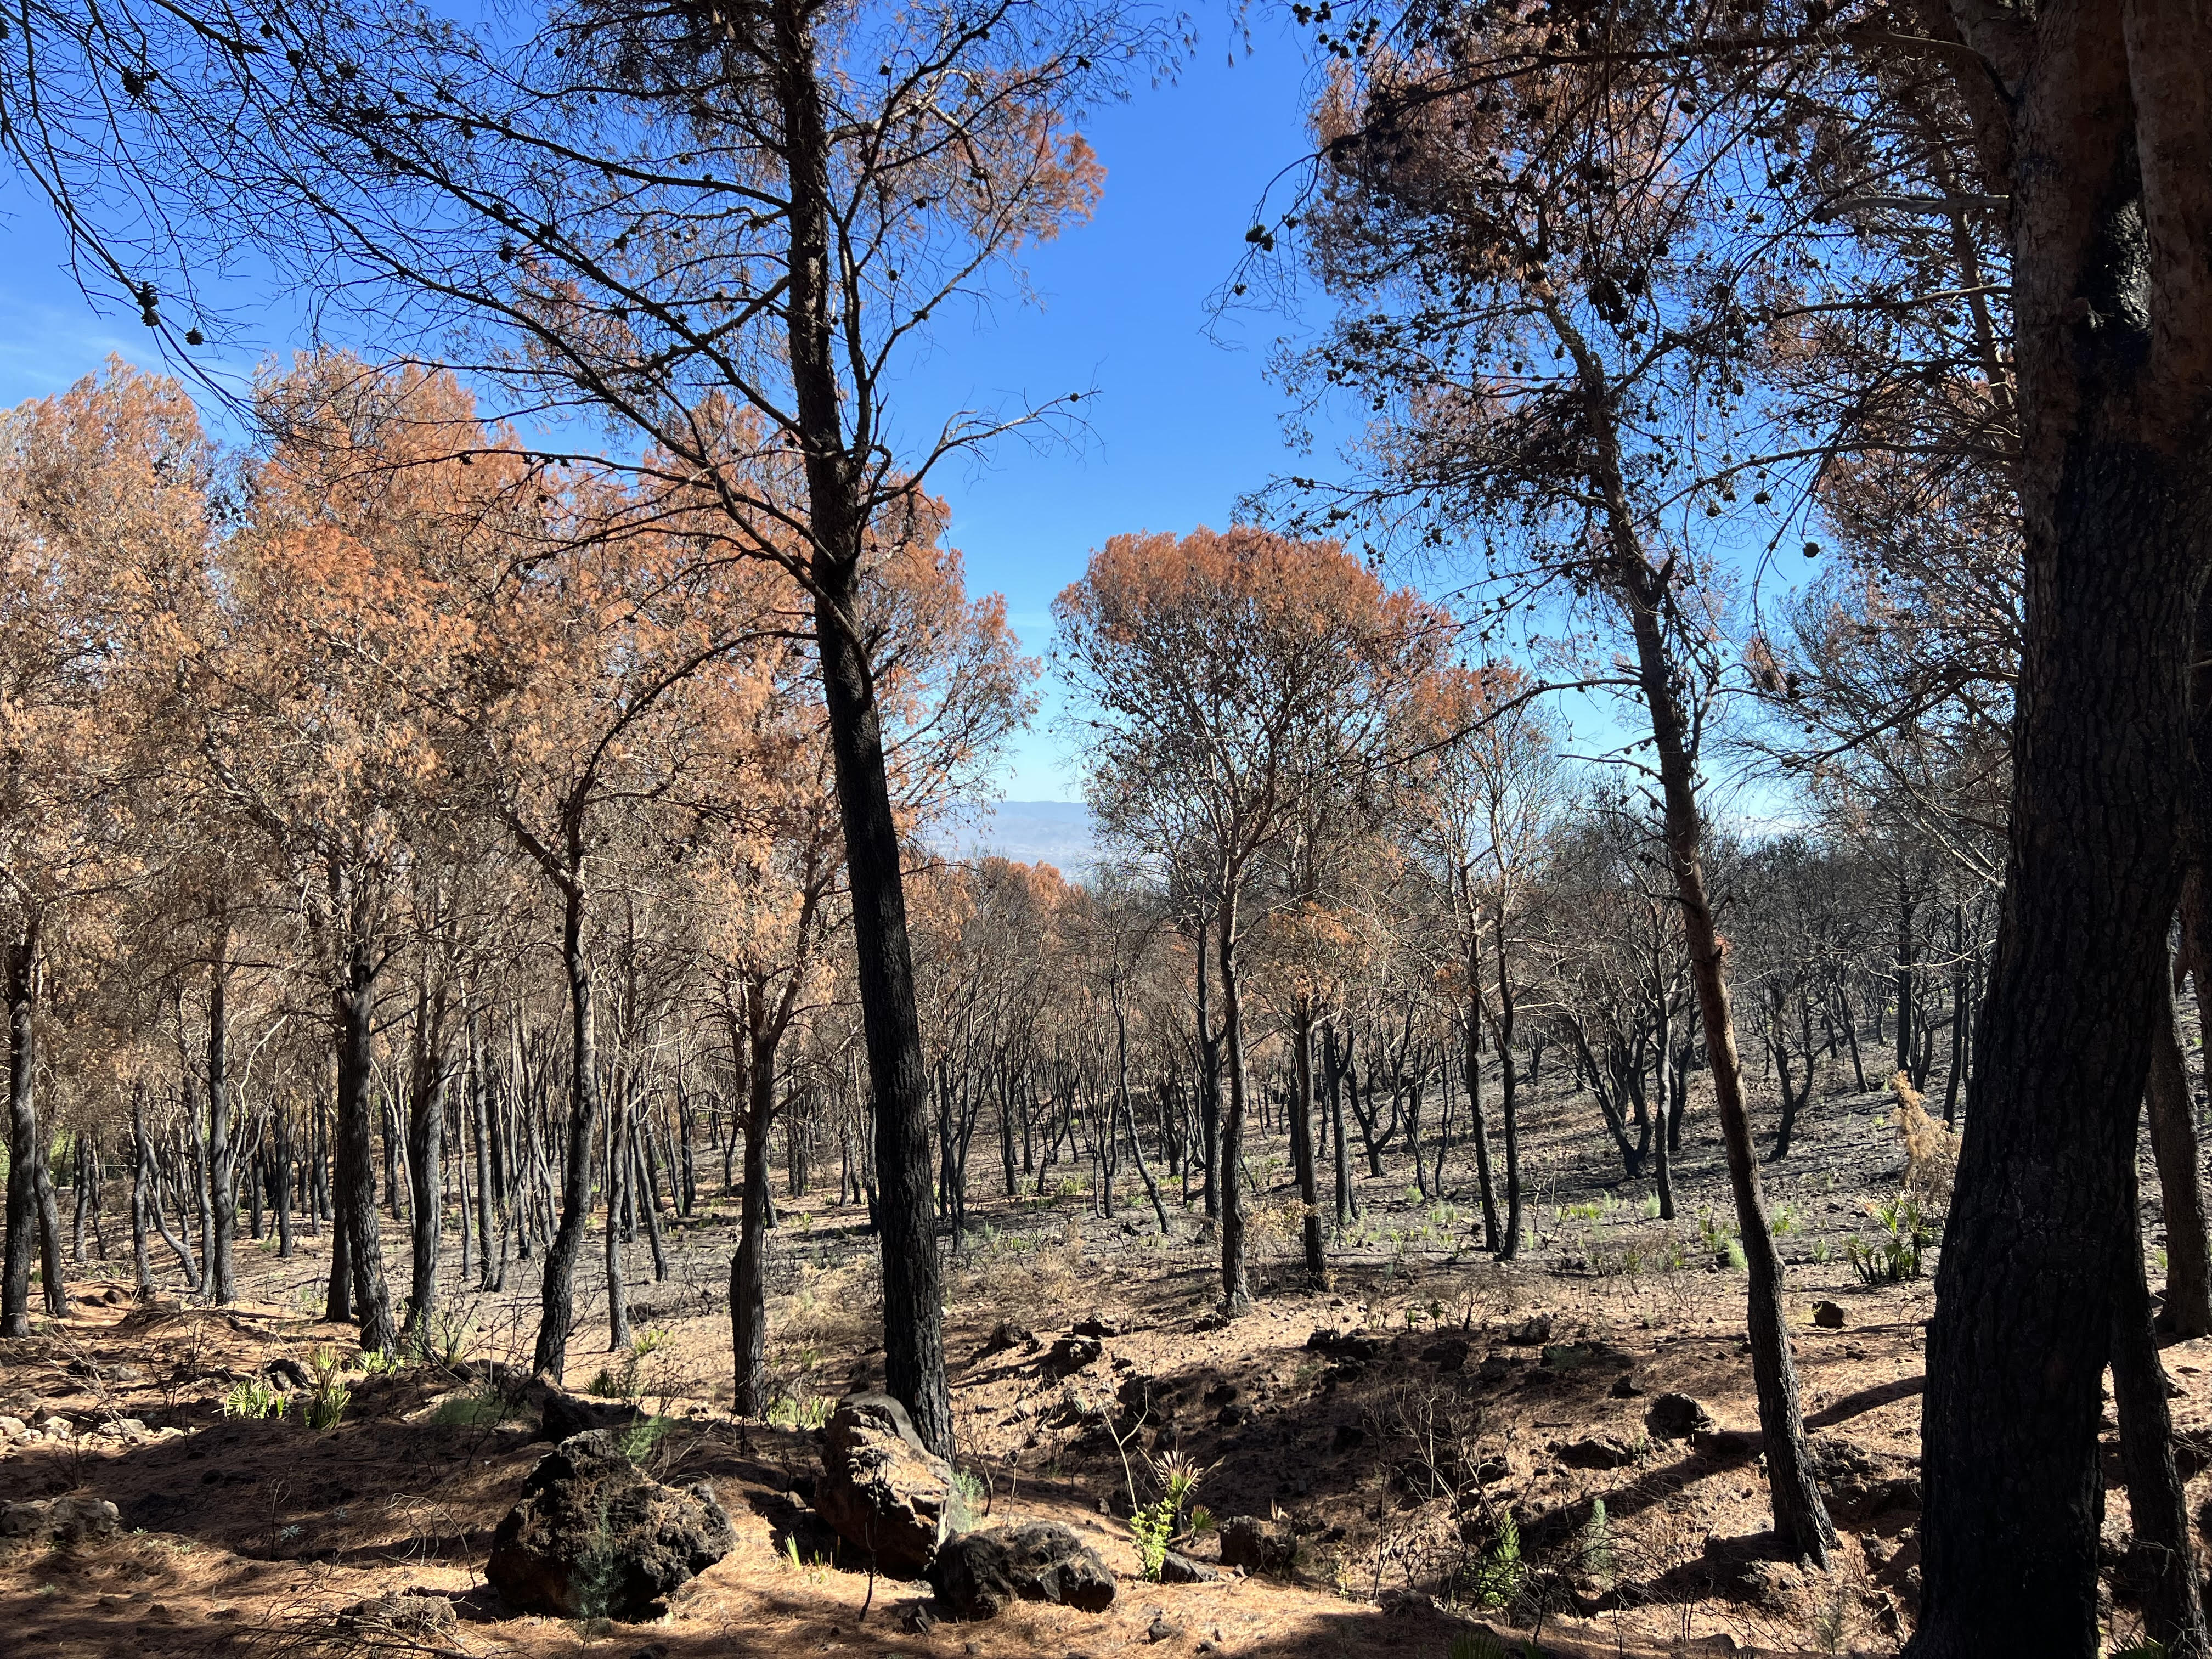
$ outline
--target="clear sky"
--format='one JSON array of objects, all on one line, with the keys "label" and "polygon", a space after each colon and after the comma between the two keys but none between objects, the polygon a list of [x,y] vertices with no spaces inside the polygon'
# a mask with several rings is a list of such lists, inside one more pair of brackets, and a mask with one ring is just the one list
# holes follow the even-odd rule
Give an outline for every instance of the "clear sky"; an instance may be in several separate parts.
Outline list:
[{"label": "clear sky", "polygon": [[[1051,599],[1081,573],[1087,553],[1115,532],[1224,525],[1237,497],[1290,466],[1279,423],[1285,399],[1262,374],[1273,342],[1289,319],[1248,316],[1212,330],[1206,300],[1231,272],[1267,182],[1304,155],[1307,72],[1296,33],[1261,19],[1247,46],[1212,12],[1178,79],[1095,112],[1084,129],[1109,173],[1096,219],[1034,252],[1028,268],[1042,305],[947,322],[902,393],[909,425],[963,407],[1004,404],[1095,386],[1099,396],[1085,401],[1091,430],[1080,446],[1004,445],[985,465],[957,465],[934,481],[954,506],[953,540],[966,554],[971,589],[1001,591],[1025,649],[1040,655],[1049,641]],[[61,390],[115,351],[151,367],[149,336],[128,310],[96,315],[63,270],[64,243],[43,204],[0,188],[7,261],[0,269],[0,405]],[[1002,785],[1011,799],[1075,799],[1079,782],[1061,760],[1048,709],[1012,754]],[[262,309],[256,344],[273,352],[306,343],[291,332],[289,307],[280,298]]]}]

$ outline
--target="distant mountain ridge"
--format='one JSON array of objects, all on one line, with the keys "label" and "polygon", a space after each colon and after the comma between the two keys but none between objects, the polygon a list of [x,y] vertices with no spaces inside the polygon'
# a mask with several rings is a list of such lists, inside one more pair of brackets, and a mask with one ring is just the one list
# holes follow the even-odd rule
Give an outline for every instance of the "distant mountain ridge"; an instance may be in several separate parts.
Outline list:
[{"label": "distant mountain ridge", "polygon": [[1086,876],[1100,858],[1090,809],[1081,802],[1008,800],[982,806],[946,827],[947,851],[958,857],[1000,856],[1019,863],[1050,863],[1073,879]]}]

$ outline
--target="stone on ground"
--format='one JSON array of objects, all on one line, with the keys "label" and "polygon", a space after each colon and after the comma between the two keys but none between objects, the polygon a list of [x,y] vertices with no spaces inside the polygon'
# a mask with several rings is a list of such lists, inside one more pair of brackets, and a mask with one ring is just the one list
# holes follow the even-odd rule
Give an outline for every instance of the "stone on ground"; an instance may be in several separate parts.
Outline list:
[{"label": "stone on ground", "polygon": [[597,1430],[571,1437],[539,1461],[525,1480],[521,1499],[495,1531],[486,1578],[517,1611],[634,1620],[657,1616],[665,1597],[723,1557],[735,1544],[735,1534],[711,1487],[703,1481],[679,1490],[653,1480],[625,1456],[617,1433]]},{"label": "stone on ground", "polygon": [[1116,1587],[1115,1575],[1101,1557],[1068,1528],[1053,1523],[1034,1522],[968,1534],[947,1541],[939,1552],[928,1574],[933,1586],[956,1618],[972,1620],[994,1618],[1017,1600],[1066,1605],[1090,1612],[1103,1612],[1113,1603]]},{"label": "stone on ground", "polygon": [[864,1392],[841,1400],[823,1431],[822,1477],[814,1484],[813,1505],[836,1533],[880,1572],[896,1578],[918,1577],[947,1534],[957,1530],[960,1505],[951,1467],[924,1447],[903,1405],[885,1394]]}]

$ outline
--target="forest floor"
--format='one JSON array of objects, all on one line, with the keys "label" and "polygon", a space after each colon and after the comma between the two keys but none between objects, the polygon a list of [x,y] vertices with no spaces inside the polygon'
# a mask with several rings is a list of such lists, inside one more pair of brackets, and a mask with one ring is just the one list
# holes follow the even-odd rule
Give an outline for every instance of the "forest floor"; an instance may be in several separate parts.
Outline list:
[{"label": "forest floor", "polygon": [[[224,1393],[277,1357],[350,1346],[347,1328],[316,1324],[328,1239],[303,1237],[291,1259],[242,1242],[243,1300],[227,1310],[129,1303],[127,1243],[70,1285],[72,1316],[30,1341],[0,1345],[0,1413],[66,1428],[0,1448],[0,1503],[81,1491],[115,1503],[124,1530],[75,1544],[0,1538],[0,1649],[11,1657],[368,1652],[699,1659],[775,1655],[1101,1656],[1114,1651],[1444,1658],[1479,1623],[1557,1655],[1895,1652],[1917,1601],[1917,1436],[1928,1279],[1867,1286],[1847,1260],[1847,1240],[1887,1238],[1869,1207],[1896,1194],[1904,1162],[1887,1094],[1823,1097],[1807,1112],[1790,1158],[1762,1168],[1789,1274],[1788,1305],[1805,1407],[1844,1545],[1826,1576],[1773,1559],[1743,1318],[1743,1281],[1698,1215],[1730,1212],[1712,1121],[1693,1103],[1676,1176],[1682,1218],[1660,1224],[1602,1135],[1594,1103],[1551,1085],[1527,1105],[1534,1236],[1522,1261],[1502,1267],[1482,1253],[1470,1155],[1450,1155],[1450,1200],[1422,1201],[1401,1150],[1358,1184],[1362,1217],[1339,1245],[1333,1286],[1312,1290],[1294,1261],[1296,1210],[1278,1162],[1261,1163],[1254,1311],[1224,1325],[1211,1233],[1174,1204],[1166,1241],[1133,1182],[1111,1222],[1091,1213],[1080,1165],[1048,1196],[973,1203],[969,1239],[947,1268],[947,1328],[961,1463],[984,1481],[992,1519],[1056,1519],[1078,1528],[1125,1577],[1108,1613],[1023,1605],[986,1625],[919,1620],[927,1589],[854,1571],[792,1489],[817,1465],[810,1429],[836,1395],[877,1379],[873,1245],[853,1210],[788,1200],[775,1238],[771,1363],[789,1401],[773,1427],[730,1419],[725,1285],[735,1205],[722,1199],[669,1233],[667,1278],[655,1282],[642,1236],[629,1253],[633,1326],[662,1338],[632,1369],[605,1349],[604,1285],[585,1291],[568,1385],[634,1393],[669,1425],[649,1456],[661,1478],[713,1480],[739,1539],[653,1626],[507,1616],[482,1577],[490,1534],[545,1444],[434,1366],[361,1378],[339,1428],[222,1416]],[[1168,1586],[1142,1581],[1124,1519],[1146,1452],[1178,1446],[1208,1468],[1199,1498],[1217,1516],[1282,1516],[1299,1539],[1294,1577]],[[477,1358],[526,1359],[536,1304],[534,1263],[512,1264],[502,1293],[451,1288]],[[2166,1349],[2185,1445],[2212,1443],[2212,1342]],[[420,1638],[341,1620],[352,1603],[409,1591],[449,1601],[458,1620]],[[1001,1321],[1050,1343],[1091,1316],[1111,1329],[1095,1363],[1060,1378],[1027,1343],[982,1356]],[[1644,1413],[1668,1391],[1692,1395],[1716,1421],[1692,1441],[1649,1438]],[[1519,1517],[1520,1565],[1498,1566],[1498,1521]],[[2125,1504],[2112,1504],[2106,1530],[2124,1546]],[[387,1223],[388,1261],[404,1261],[404,1233]],[[1813,1322],[1820,1302],[1841,1308],[1839,1328]]]}]

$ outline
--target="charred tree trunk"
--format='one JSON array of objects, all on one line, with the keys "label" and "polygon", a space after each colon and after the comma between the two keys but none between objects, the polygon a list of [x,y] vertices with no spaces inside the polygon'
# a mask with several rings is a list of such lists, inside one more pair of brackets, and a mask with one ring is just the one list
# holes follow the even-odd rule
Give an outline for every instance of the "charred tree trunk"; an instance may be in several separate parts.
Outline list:
[{"label": "charred tree trunk", "polygon": [[1245,1254],[1245,1208],[1242,1187],[1243,1143],[1246,1113],[1247,1083],[1241,996],[1237,957],[1238,902],[1232,882],[1224,895],[1218,911],[1217,944],[1224,1004],[1224,1046],[1229,1091],[1219,1138],[1219,1183],[1222,1256],[1223,1311],[1232,1317],[1244,1313],[1250,1304]]},{"label": "charred tree trunk", "polygon": [[1639,554],[1624,560],[1624,593],[1635,636],[1638,677],[1651,724],[1663,798],[1665,840],[1698,998],[1748,1277],[1747,1323],[1776,1534],[1785,1553],[1826,1567],[1837,1547],[1836,1534],[1814,1482],[1782,1303],[1783,1271],[1770,1231],[1750,1131],[1725,975],[1723,953],[1706,890],[1702,860],[1703,822],[1696,794],[1693,762],[1675,673],[1663,640],[1664,575],[1650,568]]},{"label": "charred tree trunk", "polygon": [[1307,1275],[1316,1288],[1327,1286],[1328,1273],[1318,1198],[1318,1179],[1312,1126],[1314,1087],[1312,1060],[1312,1017],[1302,1006],[1291,1016],[1290,1034],[1292,1051],[1293,1086],[1290,1106],[1290,1140],[1294,1172],[1302,1206],[1302,1230]]},{"label": "charred tree trunk", "polygon": [[[769,1406],[766,1366],[766,1243],[769,1224],[768,1150],[774,1106],[776,1038],[756,1012],[748,1012],[748,1102],[742,1125],[743,1149],[739,1244],[732,1259],[730,1284],[735,1390],[732,1411],[740,1417],[764,1417]],[[761,994],[757,986],[747,992],[748,1004]]]},{"label": "charred tree trunk", "polygon": [[574,1282],[590,1207],[593,1146],[599,1110],[595,1024],[596,987],[583,936],[585,892],[578,860],[571,859],[571,875],[563,890],[563,963],[568,987],[571,1022],[570,1097],[563,1139],[559,1216],[551,1243],[546,1250],[541,1290],[540,1321],[533,1353],[533,1371],[558,1383],[565,1369],[568,1345],[574,1327]]},{"label": "charred tree trunk", "polygon": [[336,1082],[336,1193],[346,1267],[343,1297],[334,1256],[332,1292],[326,1312],[332,1318],[350,1316],[358,1320],[362,1348],[369,1352],[392,1352],[398,1342],[384,1267],[380,1218],[375,1204],[371,1114],[373,1008],[376,968],[368,940],[356,937],[349,951],[342,980],[333,994],[337,1030]]},{"label": "charred tree trunk", "polygon": [[2183,1057],[2176,1030],[2171,980],[2160,988],[2146,1098],[2149,1136],[2158,1175],[2166,1237],[2167,1267],[2165,1297],[2158,1322],[2160,1329],[2181,1339],[2212,1335],[2212,1261],[2209,1261],[2204,1193],[2198,1140]]}]

